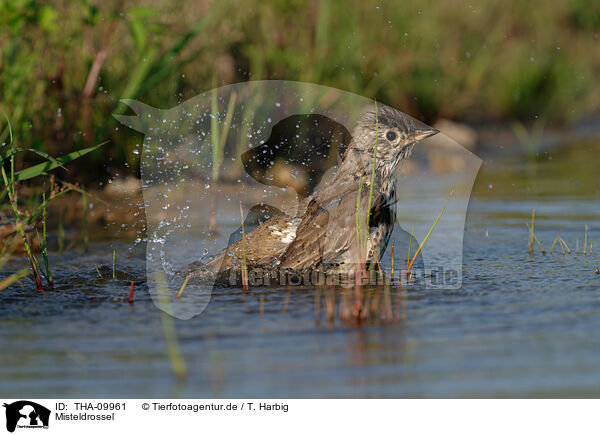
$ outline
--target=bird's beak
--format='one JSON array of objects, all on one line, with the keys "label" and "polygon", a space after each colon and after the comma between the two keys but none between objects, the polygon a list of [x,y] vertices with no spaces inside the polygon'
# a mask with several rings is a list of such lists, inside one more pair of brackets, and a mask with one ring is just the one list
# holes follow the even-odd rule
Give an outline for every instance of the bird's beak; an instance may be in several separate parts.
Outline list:
[{"label": "bird's beak", "polygon": [[411,139],[415,141],[419,141],[425,139],[438,133],[439,133],[439,130],[431,128],[419,128],[413,132]]}]

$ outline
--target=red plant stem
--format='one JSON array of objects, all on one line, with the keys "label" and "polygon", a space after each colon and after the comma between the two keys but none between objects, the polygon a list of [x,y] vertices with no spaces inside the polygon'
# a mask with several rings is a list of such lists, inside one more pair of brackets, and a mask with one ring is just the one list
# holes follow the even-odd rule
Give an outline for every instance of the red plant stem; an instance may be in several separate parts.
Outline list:
[{"label": "red plant stem", "polygon": [[134,287],[134,283],[132,280],[131,282],[129,296],[128,302],[131,304],[133,304],[133,297]]},{"label": "red plant stem", "polygon": [[[29,256],[29,258],[32,270],[35,277],[36,283],[36,285],[38,292],[44,292],[43,287],[41,281],[40,275],[35,262],[35,258],[33,256]],[[31,252],[28,248],[28,254]],[[27,248],[27,245],[24,246]]]},{"label": "red plant stem", "polygon": [[394,249],[395,241],[395,237],[394,235],[392,239],[391,256],[391,278],[393,281],[394,275],[394,266],[395,268],[394,262],[395,258],[394,257]]},{"label": "red plant stem", "polygon": [[41,281],[41,279],[36,266],[35,265],[33,261],[31,263],[34,273],[36,282],[36,285],[38,292],[42,292],[44,291],[43,288]]},{"label": "red plant stem", "polygon": [[360,315],[362,311],[362,290],[361,286],[363,277],[366,276],[366,268],[363,275],[363,269],[357,269],[355,272],[355,301],[353,313],[354,320],[360,320]]},{"label": "red plant stem", "polygon": [[242,269],[242,283],[243,291],[248,293],[249,289],[247,278],[244,269]]}]

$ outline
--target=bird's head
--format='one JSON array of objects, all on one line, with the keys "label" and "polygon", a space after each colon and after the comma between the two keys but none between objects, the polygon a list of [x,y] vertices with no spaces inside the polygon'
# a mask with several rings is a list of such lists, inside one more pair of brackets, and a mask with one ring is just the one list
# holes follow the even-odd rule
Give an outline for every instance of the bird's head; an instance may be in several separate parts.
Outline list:
[{"label": "bird's head", "polygon": [[394,171],[399,161],[409,157],[415,144],[439,132],[435,129],[424,125],[418,127],[414,121],[398,110],[382,105],[377,105],[376,108],[371,109],[364,113],[359,120],[353,134],[353,144],[355,149],[368,159],[373,160],[376,152],[377,168],[386,170]]}]

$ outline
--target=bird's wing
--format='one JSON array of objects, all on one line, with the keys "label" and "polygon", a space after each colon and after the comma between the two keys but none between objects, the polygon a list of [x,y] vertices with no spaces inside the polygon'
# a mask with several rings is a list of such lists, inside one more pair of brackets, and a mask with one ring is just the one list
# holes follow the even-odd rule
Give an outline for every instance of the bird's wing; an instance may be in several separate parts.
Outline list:
[{"label": "bird's wing", "polygon": [[[325,200],[320,200],[319,196],[311,200],[301,222],[297,228],[295,240],[286,248],[280,259],[280,267],[296,270],[302,270],[322,266],[326,268],[339,266],[343,264],[359,264],[363,262],[359,251],[356,220],[357,202],[359,190],[357,185]],[[368,188],[362,188],[360,195],[360,221],[364,229],[369,193]],[[372,201],[371,226],[376,213],[381,209],[382,197],[378,192],[374,192]]]},{"label": "bird's wing", "polygon": [[263,261],[267,258],[272,258],[281,254],[286,247],[295,236],[295,232],[299,219],[295,222],[293,217],[284,213],[280,213],[262,224],[254,230],[246,234],[243,243],[241,239],[227,247],[226,249],[204,266],[206,270],[212,272],[222,272],[232,268],[240,268],[244,255],[248,265],[256,264]]}]

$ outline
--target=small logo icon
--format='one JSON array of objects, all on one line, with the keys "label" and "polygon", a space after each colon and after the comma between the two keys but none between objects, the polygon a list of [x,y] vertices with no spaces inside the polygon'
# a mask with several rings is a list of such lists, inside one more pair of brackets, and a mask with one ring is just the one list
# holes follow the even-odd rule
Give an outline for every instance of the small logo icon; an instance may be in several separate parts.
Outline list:
[{"label": "small logo icon", "polygon": [[6,427],[9,432],[14,432],[16,428],[48,428],[50,415],[51,411],[43,406],[31,401],[22,400],[3,405],[6,409]]}]

